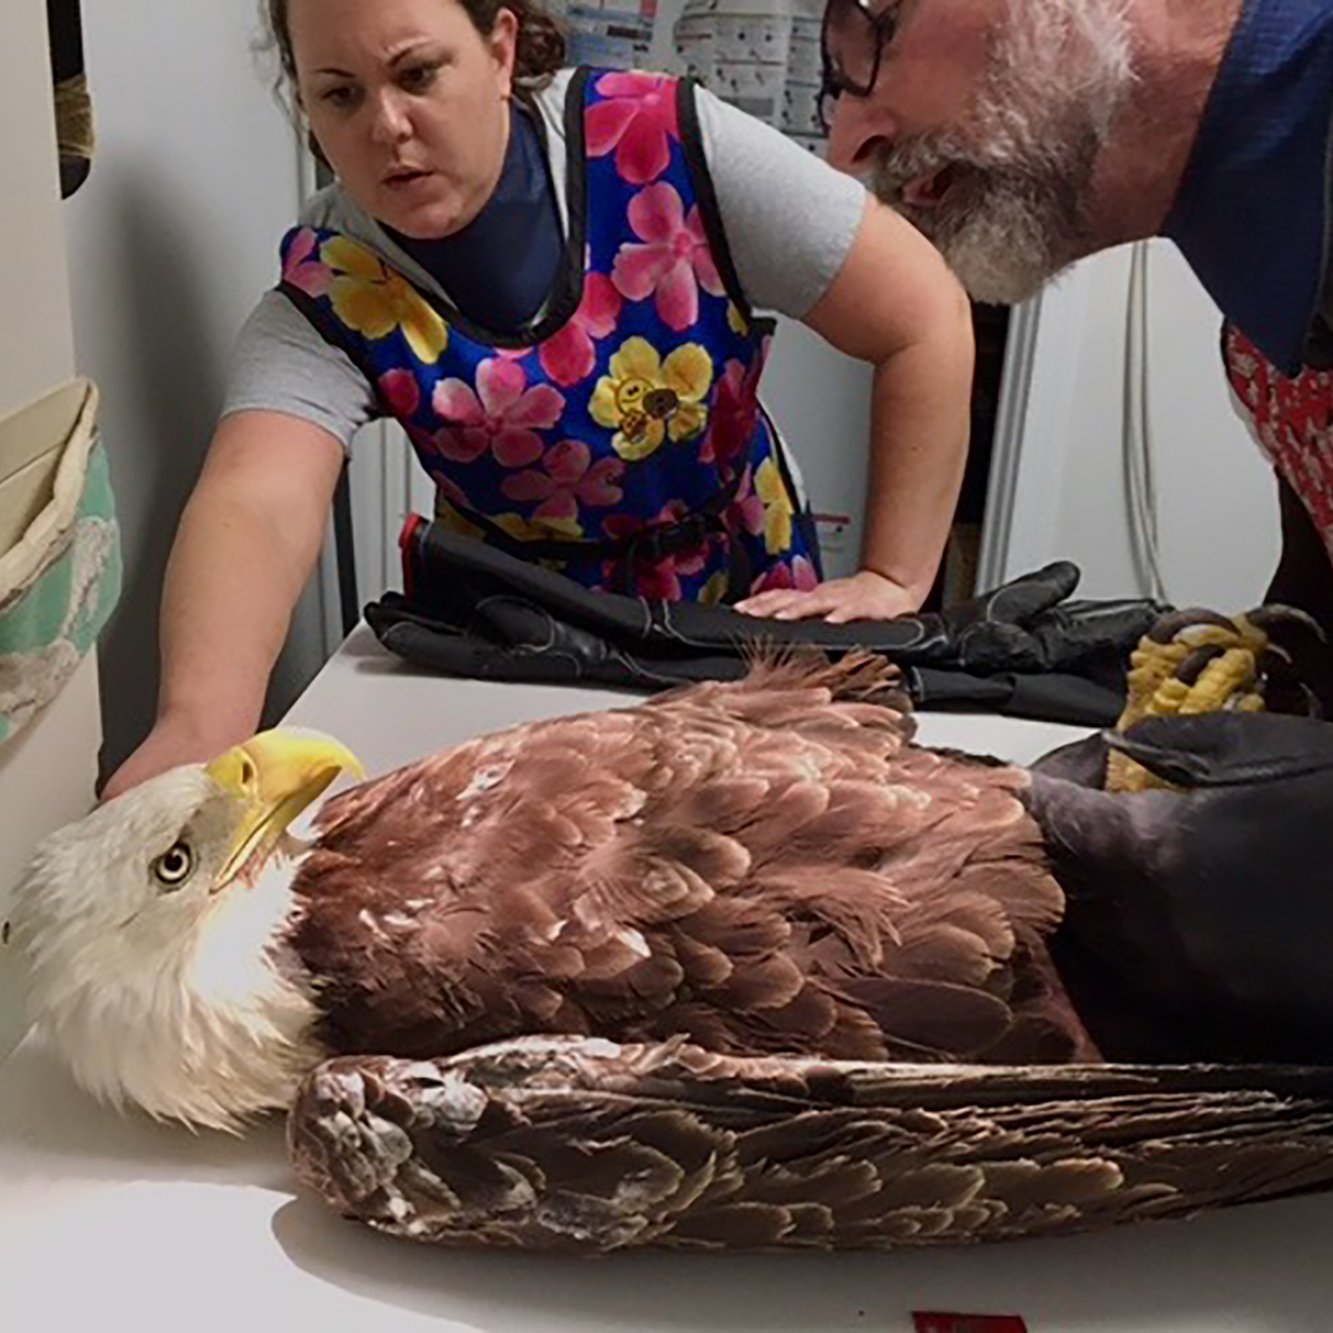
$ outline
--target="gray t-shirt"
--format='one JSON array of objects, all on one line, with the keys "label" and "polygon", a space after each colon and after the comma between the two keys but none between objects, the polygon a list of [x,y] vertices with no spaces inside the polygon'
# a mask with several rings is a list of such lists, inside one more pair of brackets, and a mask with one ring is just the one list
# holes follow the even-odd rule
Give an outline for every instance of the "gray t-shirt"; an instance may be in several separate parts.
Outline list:
[{"label": "gray t-shirt", "polygon": [[[753,308],[802,319],[824,294],[846,259],[865,207],[865,187],[831,167],[772,128],[701,89],[696,89],[702,145],[714,186],[723,227],[739,281]],[[257,408],[293,415],[328,430],[347,447],[357,429],[381,414],[371,383],[344,352],[329,345],[283,294],[271,290],[263,296],[238,335],[223,414]],[[316,194],[302,212],[302,224],[334,228],[363,241],[426,292],[444,295],[435,279],[397,246],[336,184]],[[535,99],[549,143],[551,172],[562,228],[567,234],[565,96],[573,70],[562,71]]]}]

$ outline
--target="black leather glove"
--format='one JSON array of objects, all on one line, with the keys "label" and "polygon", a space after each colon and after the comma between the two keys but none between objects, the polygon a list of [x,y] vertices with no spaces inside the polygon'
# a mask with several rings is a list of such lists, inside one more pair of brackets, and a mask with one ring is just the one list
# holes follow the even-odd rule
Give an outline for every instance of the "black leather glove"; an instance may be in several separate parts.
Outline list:
[{"label": "black leather glove", "polygon": [[[1151,718],[1120,736],[1107,733],[1055,752],[1035,766],[1029,805],[1044,834],[1054,869],[1068,896],[1066,922],[1057,941],[1057,963],[1081,1011],[1108,1012],[1108,995],[1120,996],[1114,1020],[1093,1034],[1129,1058],[1176,1059],[1185,1051],[1222,1060],[1333,1062],[1333,860],[1328,851],[1328,830],[1333,821],[1333,723],[1267,713],[1219,713],[1204,716]],[[1125,753],[1180,789],[1118,795],[1101,791],[1108,745]]]},{"label": "black leather glove", "polygon": [[1080,573],[1070,562],[1059,562],[942,612],[834,626],[822,621],[782,621],[749,617],[726,607],[658,602],[589,590],[552,571],[429,524],[417,524],[404,544],[405,597],[391,594],[366,609],[366,617],[386,647],[408,659],[452,674],[532,681],[566,680],[652,690],[695,680],[737,678],[759,647],[809,645],[835,656],[854,648],[870,648],[898,663],[917,707],[964,706],[1044,719],[1098,725],[1114,722],[1123,702],[1128,654],[1164,608],[1149,601],[1069,602]]}]

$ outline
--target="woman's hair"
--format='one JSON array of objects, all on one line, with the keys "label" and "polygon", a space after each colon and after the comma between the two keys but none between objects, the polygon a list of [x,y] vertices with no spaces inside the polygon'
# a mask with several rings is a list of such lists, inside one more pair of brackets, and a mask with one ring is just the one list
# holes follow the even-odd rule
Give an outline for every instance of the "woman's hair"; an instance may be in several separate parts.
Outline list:
[{"label": "woman's hair", "polygon": [[[483,36],[490,36],[501,9],[509,9],[518,21],[515,82],[519,89],[534,90],[541,87],[562,67],[565,57],[565,38],[554,18],[543,9],[540,0],[455,0],[467,14],[477,31]],[[289,0],[264,0],[270,32],[278,51],[284,75],[294,91],[296,83],[296,68],[289,21]]]}]

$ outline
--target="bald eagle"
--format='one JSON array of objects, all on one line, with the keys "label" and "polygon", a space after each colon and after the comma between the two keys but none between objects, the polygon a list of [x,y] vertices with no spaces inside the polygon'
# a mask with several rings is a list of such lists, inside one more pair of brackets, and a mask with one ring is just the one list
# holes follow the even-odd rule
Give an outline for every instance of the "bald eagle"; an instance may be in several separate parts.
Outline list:
[{"label": "bald eagle", "polygon": [[[1103,913],[1108,885],[1083,885],[1078,912],[1062,887],[1048,830],[1086,819],[1092,792],[991,759],[915,745],[910,705],[884,660],[860,654],[836,664],[761,663],[743,682],[683,687],[636,706],[525,725],[469,741],[323,800],[303,838],[291,826],[344,773],[362,777],[355,756],[327,737],[281,729],[256,736],[205,765],[182,767],[141,785],[42,843],[19,889],[6,940],[26,958],[31,1012],[78,1081],[97,1096],[196,1125],[235,1130],[256,1114],[288,1105],[304,1075],[333,1055],[439,1058],[519,1034],[564,1034],[642,1043],[677,1038],[725,1055],[793,1054],[862,1061],[1052,1064],[1112,1059],[1130,1049],[1105,1021],[1132,1008],[1114,970],[1130,951],[1140,973],[1146,947],[1169,974],[1189,941],[1130,937]],[[1191,1051],[1202,1039],[1156,1012],[1149,994],[1146,1023]],[[1185,691],[1211,687],[1223,661],[1210,652]],[[1241,698],[1256,682],[1245,671],[1234,682]]]}]

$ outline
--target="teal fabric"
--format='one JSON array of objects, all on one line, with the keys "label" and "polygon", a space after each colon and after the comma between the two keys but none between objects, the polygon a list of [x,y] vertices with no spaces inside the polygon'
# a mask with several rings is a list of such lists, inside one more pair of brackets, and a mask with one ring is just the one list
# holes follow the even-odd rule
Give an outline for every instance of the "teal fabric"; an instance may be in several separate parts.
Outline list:
[{"label": "teal fabric", "polygon": [[106,452],[99,439],[92,445],[76,522],[66,528],[30,583],[0,600],[0,746],[12,738],[56,694],[96,642],[119,598],[122,586],[122,560],[112,484]]}]

